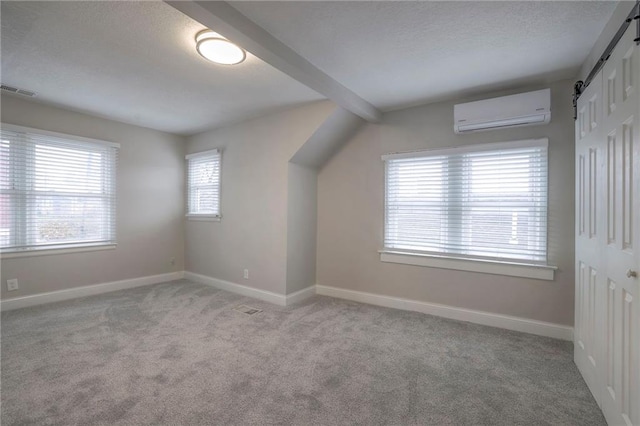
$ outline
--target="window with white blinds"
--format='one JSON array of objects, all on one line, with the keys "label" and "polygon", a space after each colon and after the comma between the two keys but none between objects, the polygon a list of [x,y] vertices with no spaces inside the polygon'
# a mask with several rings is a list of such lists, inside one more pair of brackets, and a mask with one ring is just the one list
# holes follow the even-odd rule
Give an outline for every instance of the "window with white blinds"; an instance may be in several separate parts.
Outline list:
[{"label": "window with white blinds", "polygon": [[116,174],[118,145],[110,143],[3,124],[0,131],[0,247],[3,252],[12,252],[97,245],[111,245],[116,243]]},{"label": "window with white blinds", "polygon": [[188,185],[187,216],[195,218],[220,218],[220,190],[221,168],[221,155],[218,149],[209,151],[187,155],[186,157],[188,164]]},{"label": "window with white blinds", "polygon": [[386,155],[386,192],[384,245],[386,250],[459,257],[547,264],[547,161],[548,139],[470,146],[458,148]]}]

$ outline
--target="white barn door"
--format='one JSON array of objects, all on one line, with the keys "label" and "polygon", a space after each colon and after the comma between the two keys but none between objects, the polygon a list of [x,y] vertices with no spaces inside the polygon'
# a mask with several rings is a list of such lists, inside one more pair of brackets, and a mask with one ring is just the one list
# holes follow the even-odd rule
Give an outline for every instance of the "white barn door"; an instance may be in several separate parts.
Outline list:
[{"label": "white barn door", "polygon": [[579,99],[576,126],[576,282],[575,361],[610,425],[640,425],[640,93],[640,49],[634,41],[636,28],[632,25],[628,29],[603,68]]},{"label": "white barn door", "polygon": [[574,358],[587,384],[598,401],[597,390],[597,372],[600,367],[599,338],[601,327],[597,304],[604,296],[602,285],[597,281],[598,273],[601,269],[599,252],[601,249],[600,245],[598,217],[598,203],[602,195],[599,190],[598,180],[600,173],[602,115],[602,75],[598,75],[585,90],[579,98],[575,132],[576,136],[575,168],[576,172],[576,190],[575,194],[576,210],[576,247],[576,269],[574,347]]}]

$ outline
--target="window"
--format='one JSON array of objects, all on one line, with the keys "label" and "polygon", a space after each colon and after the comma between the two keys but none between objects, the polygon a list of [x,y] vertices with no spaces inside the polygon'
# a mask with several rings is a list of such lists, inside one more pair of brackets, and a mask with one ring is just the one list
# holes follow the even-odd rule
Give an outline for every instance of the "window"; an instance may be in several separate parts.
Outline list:
[{"label": "window", "polygon": [[81,247],[96,245],[112,245],[116,243],[116,190],[115,179],[118,145],[109,143],[3,124],[0,134],[0,247],[3,252],[16,252],[47,249]]},{"label": "window", "polygon": [[547,258],[547,139],[470,146],[440,150],[384,155],[386,166],[386,194],[384,247],[386,251],[426,254],[449,257],[546,265]]},{"label": "window", "polygon": [[216,220],[220,220],[220,187],[221,165],[221,155],[218,149],[185,156],[188,162],[188,188],[187,217],[193,219]]}]

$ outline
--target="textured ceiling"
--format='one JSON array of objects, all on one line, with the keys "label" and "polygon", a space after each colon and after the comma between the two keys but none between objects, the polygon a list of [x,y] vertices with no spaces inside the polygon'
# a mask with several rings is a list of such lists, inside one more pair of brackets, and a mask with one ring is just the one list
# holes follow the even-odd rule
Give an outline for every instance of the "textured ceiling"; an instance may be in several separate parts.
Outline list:
[{"label": "textured ceiling", "polygon": [[[614,9],[617,2],[393,2],[288,2],[233,2],[233,6],[335,80],[381,109],[388,110],[546,79],[573,78]],[[37,92],[39,100],[130,123],[181,134],[190,134],[278,109],[324,98],[249,53],[247,62],[235,67],[217,66],[200,58],[193,47],[193,37],[203,26],[164,3],[105,1],[81,2],[1,2],[2,83]]]},{"label": "textured ceiling", "polygon": [[379,108],[389,110],[441,99],[467,95],[479,90],[496,89],[541,79],[557,79],[574,77],[616,6],[616,2],[560,2],[554,1],[536,2],[510,1],[488,2],[480,1],[458,2],[323,2],[232,2],[234,7],[336,80]]},{"label": "textured ceiling", "polygon": [[246,62],[233,67],[215,65],[201,58],[195,51],[192,37],[204,27],[163,2],[8,2],[1,3],[2,83],[37,92],[39,100],[113,119],[175,133],[189,134],[296,104],[317,100],[323,97],[253,56],[249,54]]}]

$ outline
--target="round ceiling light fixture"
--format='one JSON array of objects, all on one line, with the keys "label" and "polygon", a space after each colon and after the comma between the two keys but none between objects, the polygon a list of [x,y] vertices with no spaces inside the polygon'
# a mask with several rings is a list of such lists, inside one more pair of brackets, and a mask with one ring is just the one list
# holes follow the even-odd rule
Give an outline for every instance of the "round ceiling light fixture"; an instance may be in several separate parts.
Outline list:
[{"label": "round ceiling light fixture", "polygon": [[218,64],[227,65],[234,65],[243,62],[246,58],[246,54],[244,50],[235,44],[231,42],[219,34],[207,29],[197,32],[195,39],[196,43],[196,49],[201,56],[210,61]]}]

